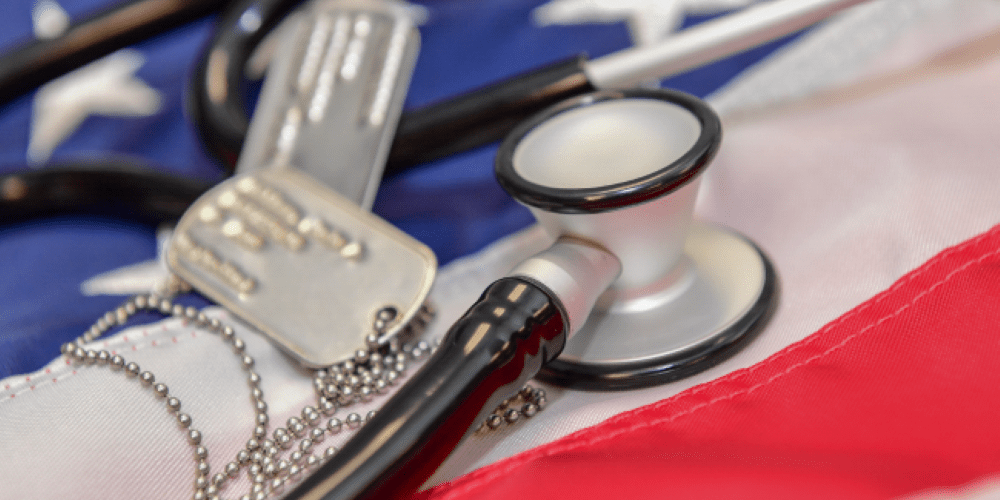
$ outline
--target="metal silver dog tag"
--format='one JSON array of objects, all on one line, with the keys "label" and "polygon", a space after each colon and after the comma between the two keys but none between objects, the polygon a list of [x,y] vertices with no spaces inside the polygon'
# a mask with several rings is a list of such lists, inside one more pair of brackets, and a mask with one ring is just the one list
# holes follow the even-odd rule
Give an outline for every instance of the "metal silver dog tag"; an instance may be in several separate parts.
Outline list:
[{"label": "metal silver dog tag", "polygon": [[393,0],[321,0],[307,4],[293,29],[285,35],[271,64],[237,166],[237,173],[247,173],[268,168],[299,168],[364,208],[371,208],[417,57],[420,42],[413,7]]},{"label": "metal silver dog tag", "polygon": [[395,310],[395,318],[379,339],[383,343],[407,324],[418,312],[432,284],[436,269],[436,257],[427,247],[380,218],[364,210],[295,169],[267,169],[226,180],[199,198],[179,221],[166,255],[171,269],[201,292],[260,330],[309,367],[325,367],[348,358],[364,345],[379,312],[387,307]]}]

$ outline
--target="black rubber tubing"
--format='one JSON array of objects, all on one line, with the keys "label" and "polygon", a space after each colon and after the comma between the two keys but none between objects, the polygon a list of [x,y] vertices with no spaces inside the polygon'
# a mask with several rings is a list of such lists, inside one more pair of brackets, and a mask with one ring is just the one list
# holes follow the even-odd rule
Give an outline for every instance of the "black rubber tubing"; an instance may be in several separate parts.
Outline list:
[{"label": "black rubber tubing", "polygon": [[404,498],[422,485],[460,442],[474,431],[494,408],[517,393],[532,376],[562,351],[566,340],[566,326],[560,306],[537,286],[517,278],[506,277],[494,282],[474,305],[452,327],[433,356],[344,446],[333,458],[304,480],[285,498],[337,500],[369,498]]},{"label": "black rubber tubing", "polygon": [[70,25],[64,33],[54,38],[30,40],[5,52],[0,58],[0,107],[51,80],[122,48],[166,32],[220,10],[227,4],[229,0],[133,0],[92,14]]}]

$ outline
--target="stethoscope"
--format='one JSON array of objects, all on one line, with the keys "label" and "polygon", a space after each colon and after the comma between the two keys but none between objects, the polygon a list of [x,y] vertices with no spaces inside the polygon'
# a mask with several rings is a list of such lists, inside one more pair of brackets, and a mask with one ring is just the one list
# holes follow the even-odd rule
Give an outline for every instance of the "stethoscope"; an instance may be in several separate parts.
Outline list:
[{"label": "stethoscope", "polygon": [[[698,180],[720,145],[720,120],[706,104],[690,95],[666,90],[592,90],[628,86],[661,74],[662,60],[679,61],[674,69],[690,67],[745,46],[812,23],[859,1],[777,1],[751,9],[764,21],[748,30],[741,18],[722,20],[657,51],[624,52],[590,62],[580,58],[415,112],[402,120],[394,151],[407,149],[407,140],[415,141],[427,155],[445,155],[507,135],[495,161],[497,178],[510,195],[529,208],[555,242],[493,284],[449,330],[436,354],[334,457],[292,491],[288,498],[325,498],[394,497],[416,490],[486,414],[536,376],[553,383],[592,390],[616,390],[660,384],[699,372],[731,356],[752,339],[766,321],[777,297],[777,276],[766,255],[749,240],[723,227],[691,222]],[[212,100],[198,116],[199,127],[215,131],[212,120],[243,109]],[[208,142],[222,158],[230,154],[238,134],[217,134]],[[128,178],[126,166],[116,172],[97,168],[87,178],[93,184]],[[173,205],[186,206],[182,196],[153,204],[167,214]],[[392,156],[392,166],[425,160],[400,153]],[[37,190],[25,180],[22,196],[13,201],[28,203]],[[468,132],[458,141],[427,142],[429,137],[454,137],[455,128]],[[198,73],[202,82],[230,74],[205,70]],[[191,196],[199,187],[178,185],[177,191]],[[763,35],[759,30],[769,22],[779,27]],[[628,335],[635,331],[664,333],[658,336]],[[223,119],[236,130],[243,121]],[[736,28],[739,36],[718,38]]]},{"label": "stethoscope", "polygon": [[767,256],[750,241],[727,228],[691,221],[698,181],[719,148],[722,132],[719,118],[704,101],[678,91],[637,89],[590,93],[559,103],[519,125],[501,144],[496,158],[496,175],[504,190],[527,207],[554,241],[549,248],[523,262],[489,286],[477,302],[447,331],[434,355],[332,459],[290,493],[289,498],[396,498],[418,489],[457,444],[471,433],[492,409],[517,393],[531,377],[588,391],[639,388],[671,381],[707,369],[737,352],[764,326],[777,300],[777,276]]},{"label": "stethoscope", "polygon": [[[601,89],[627,88],[684,71],[802,29],[864,0],[782,0],[759,4],[739,12],[697,25],[657,45],[624,50],[591,61],[580,55],[402,114],[384,174],[390,177],[410,167],[501,140],[514,126],[541,110],[573,96]],[[0,56],[0,107],[51,79],[109,53],[222,9],[212,40],[194,74],[189,101],[190,116],[207,151],[218,160],[225,174],[232,173],[248,128],[246,63],[259,43],[302,0],[209,0],[132,0],[75,23],[57,38],[33,41]],[[107,215],[150,223],[173,221],[210,185],[195,180],[178,178],[126,158],[50,164],[44,169],[26,169],[0,176],[0,223],[8,224],[49,215],[72,213]],[[217,54],[224,65],[209,65],[209,54]],[[212,89],[227,88],[222,99],[213,96]]]}]

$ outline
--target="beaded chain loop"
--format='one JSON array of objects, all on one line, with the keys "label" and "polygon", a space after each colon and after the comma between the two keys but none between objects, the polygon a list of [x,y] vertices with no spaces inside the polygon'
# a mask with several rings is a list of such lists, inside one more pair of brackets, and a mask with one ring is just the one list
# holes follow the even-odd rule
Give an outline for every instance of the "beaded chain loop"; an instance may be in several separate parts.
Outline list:
[{"label": "beaded chain loop", "polygon": [[498,429],[505,424],[511,426],[523,418],[530,418],[537,414],[547,403],[545,390],[527,385],[519,393],[500,404],[486,419],[475,432],[482,433]]},{"label": "beaded chain loop", "polygon": [[[334,416],[339,408],[370,400],[385,393],[405,374],[408,362],[424,359],[434,350],[425,340],[400,347],[400,341],[420,335],[435,313],[426,305],[397,337],[383,344],[378,340],[396,316],[395,309],[387,307],[378,313],[373,323],[373,331],[366,338],[366,348],[357,350],[353,358],[316,372],[313,383],[318,403],[303,408],[298,416],[289,417],[285,426],[275,428],[268,438],[269,416],[254,358],[246,353],[246,345],[233,328],[193,307],[185,307],[157,294],[136,296],[100,318],[76,340],[60,347],[62,354],[77,364],[105,366],[130,378],[138,379],[142,387],[153,391],[185,431],[188,442],[193,447],[195,461],[194,500],[216,500],[227,485],[245,469],[252,485],[250,491],[238,498],[242,500],[263,500],[284,490],[285,485],[303,478],[305,470],[314,468],[339,451],[335,446],[320,446],[326,437],[357,430],[376,413],[370,410],[365,416],[353,411],[342,419]],[[230,345],[247,377],[255,413],[253,430],[246,444],[221,471],[212,474],[202,433],[194,427],[192,417],[182,411],[182,402],[149,371],[143,371],[138,364],[106,350],[88,349],[84,347],[115,327],[124,325],[130,317],[141,311],[151,311],[183,319],[219,337]],[[476,432],[491,430],[536,414],[546,404],[544,391],[528,386],[498,407]]]}]

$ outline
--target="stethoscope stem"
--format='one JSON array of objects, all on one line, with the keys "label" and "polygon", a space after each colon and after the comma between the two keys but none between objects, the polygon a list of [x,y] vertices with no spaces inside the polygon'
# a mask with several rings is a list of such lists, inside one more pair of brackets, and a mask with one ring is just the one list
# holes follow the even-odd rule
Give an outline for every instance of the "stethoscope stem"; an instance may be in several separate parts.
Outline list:
[{"label": "stethoscope stem", "polygon": [[[775,0],[695,26],[654,45],[627,49],[590,61],[581,56],[542,67],[450,99],[403,114],[388,160],[387,176],[416,164],[423,163],[501,140],[521,120],[563,99],[595,90],[628,87],[645,81],[667,77],[795,32],[865,0]],[[122,47],[169,30],[229,5],[222,19],[210,49],[195,75],[192,115],[208,149],[228,167],[233,168],[249,122],[244,108],[243,71],[245,62],[260,39],[300,0],[135,0],[107,10],[75,24],[57,38],[33,41],[0,57],[0,107],[49,80]],[[246,12],[261,20],[258,26],[248,26],[241,22]],[[210,98],[211,89],[228,89],[224,98]],[[209,58],[227,61],[209,72]]]},{"label": "stethoscope stem", "polygon": [[652,80],[662,79],[738,53],[805,28],[847,8],[868,0],[778,0],[768,2],[689,28],[654,45],[635,47],[590,60],[583,55],[548,65],[403,114],[388,162],[385,175],[392,175],[411,165],[430,161],[498,141],[524,119],[564,99],[596,90],[628,88]]},{"label": "stethoscope stem", "polygon": [[540,286],[518,278],[508,277],[494,282],[470,310],[451,327],[436,352],[405,386],[378,411],[338,453],[288,495],[288,499],[344,500],[362,498],[402,498],[418,489],[434,472],[460,441],[472,433],[493,409],[518,393],[527,381],[563,350],[567,337],[567,326],[560,307]]},{"label": "stethoscope stem", "polygon": [[705,22],[680,32],[657,44],[629,48],[594,60],[586,65],[586,73],[593,85],[600,89],[617,89],[634,87],[650,80],[665,78],[753,48],[775,39],[801,30],[827,18],[839,11],[868,0],[778,0],[758,4],[732,14]]}]

